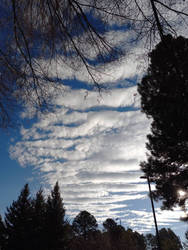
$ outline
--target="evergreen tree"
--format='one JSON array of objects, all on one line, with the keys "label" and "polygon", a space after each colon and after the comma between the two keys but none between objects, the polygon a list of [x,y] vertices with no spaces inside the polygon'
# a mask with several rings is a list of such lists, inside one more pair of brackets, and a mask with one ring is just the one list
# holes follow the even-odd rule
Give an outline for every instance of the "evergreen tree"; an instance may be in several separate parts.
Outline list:
[{"label": "evergreen tree", "polygon": [[105,229],[103,236],[104,235],[105,236],[109,243],[109,247],[106,249],[117,250],[125,250],[123,249],[130,250],[145,250],[146,248],[145,240],[144,236],[133,230],[129,228],[126,231],[125,228],[122,226],[117,224],[113,219],[109,218],[103,222],[103,226]]},{"label": "evergreen tree", "polygon": [[[142,170],[156,183],[156,191],[153,193],[156,200],[160,199],[163,200],[163,207],[169,209],[178,204],[183,208],[185,208],[186,200],[188,197],[188,182],[187,178],[188,174],[188,129],[188,112],[187,114],[188,105],[188,39],[181,37],[174,38],[170,35],[167,35],[156,47],[150,54],[150,63],[147,75],[145,75],[138,87],[138,91],[141,96],[141,103],[142,111],[150,118],[152,118],[151,129],[151,134],[148,135],[148,139],[147,148],[150,153],[147,162],[141,163]],[[180,197],[177,192],[181,189],[185,191],[185,195]]]},{"label": "evergreen tree", "polygon": [[117,227],[118,226],[116,222],[112,219],[111,218],[107,218],[103,223],[103,226],[107,232],[114,231]]},{"label": "evergreen tree", "polygon": [[124,231],[123,236],[120,243],[122,247],[118,248],[121,250],[121,249],[132,250],[146,250],[146,248],[145,237],[137,232],[132,230],[133,229],[128,228],[128,229]]},{"label": "evergreen tree", "polygon": [[33,201],[33,210],[34,208],[33,215],[33,219],[32,217],[33,223],[33,230],[32,235],[34,247],[35,250],[40,250],[44,249],[45,250],[45,240],[46,242],[45,235],[45,223],[46,207],[46,203],[43,194],[43,190],[41,189],[37,192],[36,197]]},{"label": "evergreen tree", "polygon": [[104,228],[106,229],[109,234],[111,234],[114,239],[116,238],[117,239],[120,237],[121,233],[125,231],[124,227],[121,227],[123,226],[117,224],[113,219],[109,218],[108,219],[107,218],[103,224]]},{"label": "evergreen tree", "polygon": [[166,229],[167,228],[161,228],[163,229],[159,230],[159,235],[161,242],[161,248],[164,250],[180,250],[182,249],[182,245],[180,239],[170,228]]},{"label": "evergreen tree", "polygon": [[146,248],[145,238],[143,234],[139,234],[136,230],[134,233],[133,231],[133,236],[136,243],[136,245],[135,243],[136,249],[141,250],[139,249],[145,250]]},{"label": "evergreen tree", "polygon": [[86,211],[81,211],[75,218],[73,221],[73,229],[77,235],[83,236],[84,239],[87,239],[90,233],[92,233],[97,230],[98,225],[96,220],[95,217],[88,212]]},{"label": "evergreen tree", "polygon": [[123,240],[123,235],[125,231],[124,227],[121,227],[123,226],[117,224],[113,219],[109,218],[107,218],[103,223],[103,227],[104,227],[108,234],[108,236],[110,240],[110,242],[112,249],[116,249],[114,248],[120,249],[121,245],[124,243]]},{"label": "evergreen tree", "polygon": [[7,235],[5,226],[1,216],[0,214],[0,250],[4,250],[6,245],[7,239]]},{"label": "evergreen tree", "polygon": [[49,196],[47,201],[46,208],[46,218],[45,225],[46,231],[45,235],[46,239],[46,249],[51,250],[61,250],[65,248],[64,244],[65,242],[65,223],[64,218],[65,214],[65,210],[64,206],[60,193],[58,182],[57,181],[51,193],[51,196]]},{"label": "evergreen tree", "polygon": [[[159,236],[161,245],[161,249],[164,250],[179,250],[183,249],[182,246],[181,242],[178,236],[170,229],[163,228],[159,230]],[[157,243],[156,236],[155,236],[151,234],[147,234],[145,237],[146,243],[149,249],[153,250],[158,249],[157,247]]]},{"label": "evergreen tree", "polygon": [[33,231],[32,224],[33,209],[31,201],[29,189],[28,184],[26,184],[20,194],[17,200],[18,201],[13,201],[12,205],[8,208],[7,207],[7,211],[5,214],[5,223],[7,232],[8,242],[6,248],[6,250],[28,250],[33,249],[31,236]]}]

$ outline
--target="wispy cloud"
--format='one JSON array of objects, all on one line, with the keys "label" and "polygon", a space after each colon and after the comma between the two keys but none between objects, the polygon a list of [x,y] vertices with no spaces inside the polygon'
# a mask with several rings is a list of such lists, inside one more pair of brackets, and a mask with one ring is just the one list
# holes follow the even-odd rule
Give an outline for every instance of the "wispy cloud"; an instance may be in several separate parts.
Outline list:
[{"label": "wispy cloud", "polygon": [[[149,122],[139,109],[139,98],[135,86],[127,88],[115,89],[108,94],[103,94],[101,99],[97,101],[98,92],[92,91],[88,92],[88,97],[84,100],[84,90],[79,90],[71,91],[62,99],[61,95],[52,101],[58,105],[56,112],[41,116],[39,120],[29,129],[23,128],[21,130],[22,139],[10,148],[10,153],[13,158],[17,159],[22,166],[33,166],[42,177],[43,183],[53,186],[57,179],[61,188],[62,194],[67,210],[68,215],[74,217],[81,210],[87,210],[94,214],[100,222],[104,221],[104,217],[121,218],[122,222],[134,227],[135,229],[148,231],[151,228],[152,214],[144,209],[143,205],[147,199],[147,186],[140,177],[142,174],[139,168],[139,162],[145,158],[145,145],[146,135],[149,131]],[[134,204],[138,200],[142,208],[137,205],[132,211],[129,204]],[[162,219],[164,223],[170,220],[168,218]]]},{"label": "wispy cloud", "polygon": [[[139,162],[144,159],[146,151],[145,146],[146,136],[149,131],[149,122],[140,110],[139,96],[137,92],[135,84],[143,75],[148,63],[146,57],[148,50],[145,46],[145,38],[134,44],[130,42],[134,37],[133,31],[110,31],[105,35],[113,38],[113,45],[118,46],[126,46],[126,59],[108,64],[104,67],[98,66],[96,74],[98,80],[111,90],[100,95],[98,91],[72,88],[80,81],[90,85],[91,82],[86,71],[81,66],[78,71],[72,70],[65,64],[50,62],[48,72],[51,72],[51,77],[58,77],[58,79],[70,81],[70,85],[63,87],[61,93],[56,95],[51,101],[56,107],[54,112],[40,116],[31,128],[21,127],[21,139],[10,147],[10,154],[12,158],[17,159],[21,166],[32,166],[41,177],[42,181],[52,187],[57,180],[59,182],[68,215],[73,217],[81,210],[87,210],[95,215],[100,223],[107,217],[120,218],[124,225],[132,227],[137,230],[146,232],[150,230],[153,224],[152,212],[147,210],[150,206],[147,194],[147,186],[140,177],[142,174],[139,167]],[[168,225],[177,221],[180,216],[180,211],[168,212],[157,210],[159,225]],[[185,27],[181,26],[177,15],[171,14],[170,18],[177,21],[177,26],[181,34],[185,32]],[[144,2],[144,13],[150,16],[151,12]],[[29,111],[21,115],[25,117],[30,116]],[[93,59],[92,50],[89,56]],[[40,65],[44,64],[41,60]]]}]

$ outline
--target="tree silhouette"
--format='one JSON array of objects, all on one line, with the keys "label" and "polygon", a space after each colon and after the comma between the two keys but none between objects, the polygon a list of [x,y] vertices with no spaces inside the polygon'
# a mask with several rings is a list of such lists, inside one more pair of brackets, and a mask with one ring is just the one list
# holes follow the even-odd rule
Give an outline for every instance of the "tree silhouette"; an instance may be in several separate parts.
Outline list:
[{"label": "tree silhouette", "polygon": [[65,233],[64,231],[65,227],[65,222],[64,218],[65,214],[65,210],[62,198],[61,197],[58,183],[57,181],[52,191],[50,196],[48,198],[46,208],[46,214],[45,229],[46,235],[45,233],[46,241],[46,249],[51,250],[64,249]]},{"label": "tree silhouette", "polygon": [[35,198],[31,200],[28,184],[25,185],[20,194],[17,201],[13,201],[12,205],[7,209],[7,213],[5,215],[5,225],[1,219],[0,222],[0,246],[3,246],[2,250],[33,249],[44,250],[48,249],[51,250],[62,249],[60,250],[66,249],[65,243],[68,245],[68,237],[66,236],[70,234],[70,225],[64,221],[65,210],[60,193],[58,183],[56,183],[50,195],[46,201],[43,195],[42,188],[38,191]]},{"label": "tree silhouette", "polygon": [[[123,226],[119,225],[111,218],[106,219],[103,224],[105,230],[101,231],[97,229],[98,226],[95,217],[86,211],[82,211],[74,218],[72,225],[64,220],[65,212],[64,206],[62,200],[58,183],[56,183],[50,195],[46,201],[43,195],[42,188],[37,192],[35,197],[31,200],[28,184],[25,185],[18,197],[7,210],[4,223],[0,215],[0,250],[23,250],[27,249],[31,250],[35,249],[39,250],[68,250],[66,249],[75,250],[141,250],[149,249],[156,250],[156,237],[151,234],[144,236],[129,228],[126,231]],[[162,248],[164,250],[181,250],[182,248],[181,242],[179,238],[171,229],[162,228],[159,232]]]},{"label": "tree silhouette", "polygon": [[96,230],[98,226],[97,222],[94,216],[89,213],[90,212],[85,211],[81,211],[75,218],[72,223],[73,229],[77,235],[83,236],[84,239],[87,239],[89,234],[90,233],[96,231]]},{"label": "tree silhouette", "polygon": [[7,241],[7,234],[5,226],[1,216],[0,214],[0,249],[5,249]]},{"label": "tree silhouette", "polygon": [[116,222],[112,219],[111,218],[107,218],[103,223],[103,227],[107,230],[105,231],[111,232],[109,231],[114,231],[117,227],[118,226]]},{"label": "tree silhouette", "polygon": [[[161,245],[162,250],[179,250],[183,249],[180,239],[171,229],[170,229],[163,228],[159,230],[159,233]],[[158,249],[157,247],[157,243],[156,236],[155,236],[151,234],[147,234],[145,237],[145,239],[147,243],[148,248],[152,250]]]},{"label": "tree silhouette", "polygon": [[18,201],[13,201],[12,205],[8,208],[7,207],[7,211],[5,214],[5,223],[8,241],[6,246],[6,250],[11,250],[13,249],[18,250],[33,249],[32,241],[31,234],[32,236],[33,227],[32,220],[33,210],[31,202],[30,194],[28,184],[26,184],[22,190],[17,200]]},{"label": "tree silhouette", "polygon": [[[148,141],[146,145],[149,152],[147,162],[142,162],[141,165],[142,169],[156,185],[156,189],[153,193],[156,200],[163,200],[163,208],[169,209],[177,204],[184,209],[186,200],[188,197],[187,193],[188,189],[188,182],[187,178],[188,174],[188,170],[187,166],[188,160],[188,117],[187,113],[188,105],[188,90],[187,86],[188,80],[188,39],[181,37],[174,38],[170,35],[167,35],[156,47],[150,54],[150,65],[147,74],[143,77],[142,81],[138,86],[138,91],[141,96],[141,105],[142,111],[146,114],[148,118],[152,118],[151,129],[151,134],[147,135]],[[185,195],[180,196],[178,192],[180,189],[185,191]]]},{"label": "tree silhouette", "polygon": [[32,222],[33,228],[31,236],[30,236],[33,240],[34,249],[39,250],[45,250],[46,235],[45,235],[46,211],[46,202],[43,195],[43,191],[41,188],[36,194],[35,200],[34,198],[32,202],[33,207],[33,211]]},{"label": "tree silhouette", "polygon": [[146,245],[144,236],[133,230],[129,228],[126,231],[125,228],[123,226],[119,225],[111,218],[107,218],[103,223],[103,226],[105,230],[104,232],[104,236],[109,240],[110,249],[115,250],[119,250],[123,249],[130,250],[140,250],[140,249],[144,250],[146,249]]},{"label": "tree silhouette", "polygon": [[169,227],[168,229],[162,228],[159,232],[160,239],[161,241],[162,249],[167,250],[179,250],[183,249],[180,239]]},{"label": "tree silhouette", "polygon": [[125,246],[124,238],[125,234],[125,230],[122,226],[117,224],[113,219],[109,218],[108,218],[103,222],[103,226],[107,232],[107,234],[109,238],[112,249],[117,249],[117,250],[121,249],[121,247]]},{"label": "tree silhouette", "polygon": [[30,103],[42,111],[48,108],[48,103],[51,96],[52,88],[55,92],[59,87],[59,74],[55,73],[60,64],[64,68],[69,68],[69,71],[78,71],[82,66],[86,71],[90,79],[99,90],[101,88],[97,80],[97,72],[95,72],[95,62],[104,64],[112,60],[116,60],[121,53],[119,48],[117,48],[106,39],[104,35],[106,31],[105,22],[100,18],[99,14],[94,13],[93,8],[82,5],[79,1],[48,0],[42,1],[32,1],[14,0],[8,1],[2,0],[0,3],[0,28],[1,32],[0,49],[0,126],[6,127],[11,120],[11,112],[16,105]]},{"label": "tree silhouette", "polygon": [[185,249],[187,250],[188,248],[188,231],[186,231],[185,236],[186,241],[183,243]]}]

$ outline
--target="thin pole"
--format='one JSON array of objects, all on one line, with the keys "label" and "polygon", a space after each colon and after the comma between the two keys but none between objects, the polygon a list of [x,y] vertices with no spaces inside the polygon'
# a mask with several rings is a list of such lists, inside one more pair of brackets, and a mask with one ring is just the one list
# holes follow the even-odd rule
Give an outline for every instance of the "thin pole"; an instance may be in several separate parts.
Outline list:
[{"label": "thin pole", "polygon": [[147,179],[149,190],[149,194],[152,208],[153,216],[155,225],[156,233],[157,240],[158,246],[158,250],[162,250],[161,247],[160,241],[158,228],[157,223],[155,212],[153,200],[151,189],[150,180],[149,176],[147,174]]}]

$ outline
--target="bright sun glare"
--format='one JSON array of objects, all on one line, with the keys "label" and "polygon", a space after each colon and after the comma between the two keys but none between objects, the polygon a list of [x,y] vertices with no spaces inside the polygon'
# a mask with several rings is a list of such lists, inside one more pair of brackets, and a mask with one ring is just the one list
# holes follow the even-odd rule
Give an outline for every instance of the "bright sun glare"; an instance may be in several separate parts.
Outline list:
[{"label": "bright sun glare", "polygon": [[181,197],[185,195],[186,193],[186,192],[182,190],[178,190],[178,195]]}]

